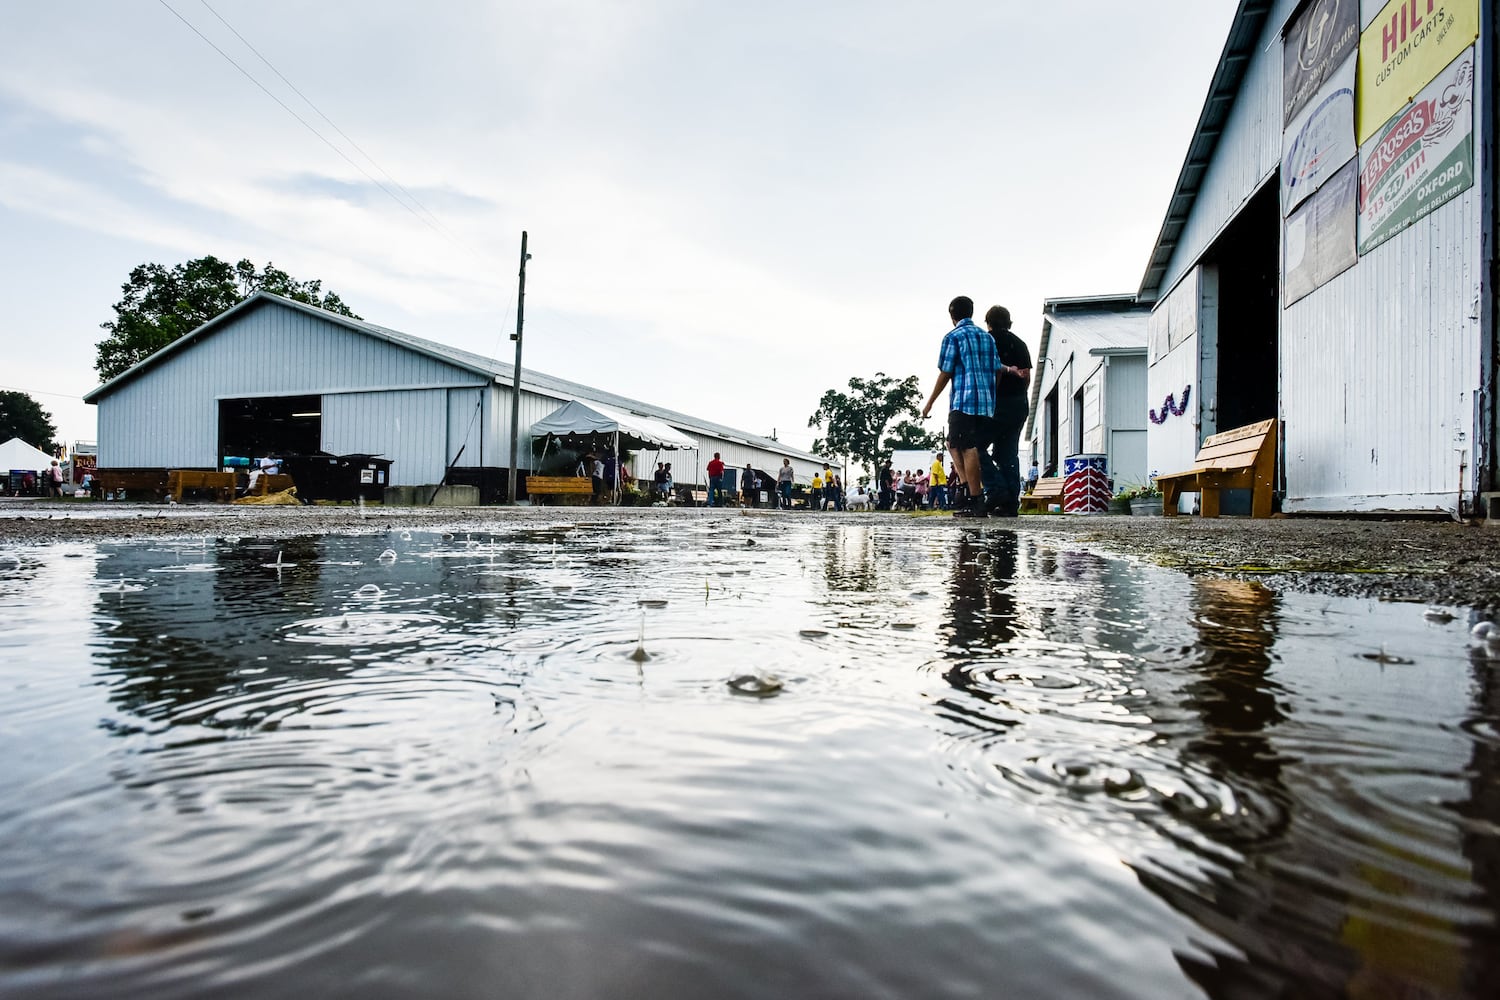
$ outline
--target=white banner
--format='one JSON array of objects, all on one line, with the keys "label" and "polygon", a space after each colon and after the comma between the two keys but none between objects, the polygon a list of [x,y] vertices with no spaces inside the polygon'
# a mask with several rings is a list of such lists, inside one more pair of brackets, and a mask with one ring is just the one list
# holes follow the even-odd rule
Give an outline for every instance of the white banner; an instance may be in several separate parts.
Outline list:
[{"label": "white banner", "polygon": [[1356,155],[1354,116],[1354,88],[1357,58],[1352,54],[1330,77],[1284,131],[1281,173],[1283,215],[1287,215]]}]

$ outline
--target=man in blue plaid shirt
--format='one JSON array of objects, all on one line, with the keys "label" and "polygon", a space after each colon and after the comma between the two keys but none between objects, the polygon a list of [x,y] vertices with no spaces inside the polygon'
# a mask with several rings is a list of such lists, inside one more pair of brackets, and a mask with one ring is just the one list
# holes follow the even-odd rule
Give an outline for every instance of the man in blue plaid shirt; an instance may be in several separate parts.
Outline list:
[{"label": "man in blue plaid shirt", "polygon": [[967,489],[967,496],[962,503],[955,503],[955,516],[986,517],[978,448],[989,439],[989,425],[994,415],[996,378],[1000,364],[994,338],[973,323],[973,301],[966,296],[959,296],[950,303],[949,314],[954,326],[943,338],[938,365],[940,373],[922,412],[923,419],[927,417],[944,388],[951,383],[948,443],[961,482]]}]

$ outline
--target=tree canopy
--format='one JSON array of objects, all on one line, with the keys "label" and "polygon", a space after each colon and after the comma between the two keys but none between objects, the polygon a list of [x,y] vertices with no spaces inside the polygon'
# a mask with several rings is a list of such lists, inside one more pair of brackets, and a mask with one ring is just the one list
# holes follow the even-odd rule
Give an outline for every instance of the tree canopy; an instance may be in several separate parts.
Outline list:
[{"label": "tree canopy", "polygon": [[350,310],[335,292],[323,292],[320,280],[301,282],[269,262],[260,270],[246,258],[233,265],[210,255],[170,267],[151,262],[135,267],[122,287],[123,298],[113,306],[115,319],[100,326],[110,334],[96,345],[96,368],[102,381],[108,381],[261,289],[356,319],[360,318]]},{"label": "tree canopy", "polygon": [[942,448],[945,439],[941,433],[929,432],[914,420],[906,419],[896,424],[882,443],[882,451],[885,456],[890,456],[895,450],[921,450],[936,451]]},{"label": "tree canopy", "polygon": [[890,457],[893,441],[885,439],[887,427],[899,417],[909,418],[896,427],[899,433],[907,423],[919,432],[921,427],[913,422],[920,418],[920,391],[916,375],[900,380],[878,371],[872,379],[850,378],[848,393],[831,389],[824,393],[814,414],[809,418],[808,426],[826,429],[825,435],[814,441],[813,451],[822,454],[846,456],[874,470]]},{"label": "tree canopy", "polygon": [[50,453],[55,453],[57,445],[55,439],[57,431],[49,413],[27,393],[16,391],[0,391],[0,443],[16,437],[38,449]]}]

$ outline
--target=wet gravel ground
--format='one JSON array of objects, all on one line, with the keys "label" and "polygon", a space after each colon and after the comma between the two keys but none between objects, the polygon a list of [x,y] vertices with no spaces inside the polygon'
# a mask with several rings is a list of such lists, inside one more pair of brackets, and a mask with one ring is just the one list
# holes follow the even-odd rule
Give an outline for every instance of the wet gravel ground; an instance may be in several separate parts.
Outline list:
[{"label": "wet gravel ground", "polygon": [[1011,530],[1150,562],[1192,573],[1256,579],[1271,589],[1370,597],[1387,600],[1500,609],[1500,527],[1442,521],[1315,518],[1225,518],[1031,515],[1009,520],[957,521],[945,514],[780,512],[748,510],[553,507],[405,508],[335,506],[269,507],[111,503],[80,501],[0,500],[0,545],[213,534],[291,535],[384,530],[390,527],[488,531],[512,526],[581,521],[714,518],[732,532],[744,519],[823,518],[852,523],[875,523],[906,531],[943,533],[958,530]]}]

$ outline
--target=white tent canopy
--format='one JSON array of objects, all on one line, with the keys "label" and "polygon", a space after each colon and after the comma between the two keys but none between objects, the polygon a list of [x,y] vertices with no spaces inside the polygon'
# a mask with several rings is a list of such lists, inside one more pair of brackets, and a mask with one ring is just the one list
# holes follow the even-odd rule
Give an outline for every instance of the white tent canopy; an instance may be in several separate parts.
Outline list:
[{"label": "white tent canopy", "polygon": [[0,445],[0,473],[16,470],[37,471],[49,468],[54,457],[15,437]]},{"label": "white tent canopy", "polygon": [[594,437],[613,437],[618,434],[618,441],[627,448],[682,449],[697,449],[697,442],[681,432],[655,419],[621,412],[595,403],[572,400],[544,418],[533,423],[530,431],[534,438],[553,437],[564,440]]}]

